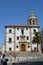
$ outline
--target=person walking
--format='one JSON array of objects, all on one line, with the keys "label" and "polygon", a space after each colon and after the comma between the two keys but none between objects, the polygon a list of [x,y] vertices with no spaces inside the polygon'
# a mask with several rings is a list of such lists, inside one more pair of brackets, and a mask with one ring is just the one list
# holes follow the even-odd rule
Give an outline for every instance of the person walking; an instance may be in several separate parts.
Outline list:
[{"label": "person walking", "polygon": [[2,65],[7,65],[8,58],[7,60],[5,57],[5,55],[3,55],[1,62]]}]

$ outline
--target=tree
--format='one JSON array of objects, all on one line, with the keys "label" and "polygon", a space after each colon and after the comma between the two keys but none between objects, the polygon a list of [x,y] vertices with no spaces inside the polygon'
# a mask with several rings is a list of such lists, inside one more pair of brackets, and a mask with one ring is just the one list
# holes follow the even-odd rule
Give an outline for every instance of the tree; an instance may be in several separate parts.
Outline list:
[{"label": "tree", "polygon": [[41,36],[40,32],[35,32],[34,35],[36,36],[34,36],[32,41],[33,43],[37,43],[37,52],[38,50],[38,44],[42,43],[41,42]]}]

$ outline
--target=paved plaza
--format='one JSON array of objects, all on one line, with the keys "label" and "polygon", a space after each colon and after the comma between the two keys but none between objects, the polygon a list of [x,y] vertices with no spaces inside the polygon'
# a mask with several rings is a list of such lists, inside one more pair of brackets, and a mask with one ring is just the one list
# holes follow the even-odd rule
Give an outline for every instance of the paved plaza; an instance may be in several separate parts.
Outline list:
[{"label": "paved plaza", "polygon": [[11,64],[14,65],[43,65],[43,62],[29,62],[31,63],[28,62],[26,63],[21,63]]},{"label": "paved plaza", "polygon": [[7,64],[8,65],[43,65],[43,61],[39,61],[41,62],[29,62],[19,63]]},{"label": "paved plaza", "polygon": [[[16,57],[14,57],[14,54],[8,55],[10,54],[6,54],[6,58],[9,58],[9,61],[6,63],[9,65],[15,65],[19,64],[20,65],[25,65],[23,64],[29,65],[27,64],[31,65],[31,63],[34,65],[34,62],[37,62],[35,63],[36,65],[38,61],[41,65],[41,61],[43,64],[43,54],[42,54],[38,52],[31,52],[29,53],[16,53]],[[1,61],[0,64],[1,65]]]}]

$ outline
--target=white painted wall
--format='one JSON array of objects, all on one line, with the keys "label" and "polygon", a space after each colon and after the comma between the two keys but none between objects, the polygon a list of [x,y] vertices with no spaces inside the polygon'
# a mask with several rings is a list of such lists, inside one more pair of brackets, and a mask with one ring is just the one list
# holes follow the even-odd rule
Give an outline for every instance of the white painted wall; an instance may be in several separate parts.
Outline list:
[{"label": "white painted wall", "polygon": [[[18,31],[16,27],[16,43],[18,43],[20,39],[21,34],[21,30],[20,27]],[[19,36],[19,40],[17,40],[17,36]]]},{"label": "white painted wall", "polygon": [[16,27],[16,36],[20,36],[21,34],[21,29],[20,27],[18,31]]},{"label": "white painted wall", "polygon": [[7,28],[6,29],[6,33],[9,33],[9,31],[11,29],[13,34],[14,32],[14,28]]},{"label": "white painted wall", "polygon": [[[26,35],[26,38],[25,38],[27,42],[30,42],[30,31],[29,27],[27,31],[25,27],[24,32],[25,37]],[[27,40],[27,36],[29,37],[29,40]]]},{"label": "white painted wall", "polygon": [[9,41],[10,36],[11,37],[13,42],[14,40],[14,34],[9,34],[11,33],[7,34],[6,35],[6,41]]},{"label": "white painted wall", "polygon": [[[7,28],[6,29],[6,51],[9,51],[10,46],[11,47],[13,52],[14,50],[14,28]],[[10,43],[8,42],[10,37],[11,39],[12,37],[12,43]],[[13,31],[10,33],[9,32],[10,29]]]},{"label": "white painted wall", "polygon": [[33,51],[36,46],[37,49],[37,43],[35,44],[36,43],[32,44],[32,49]]},{"label": "white painted wall", "polygon": [[27,48],[27,51],[31,51],[31,48]]},{"label": "white painted wall", "polygon": [[[6,32],[9,34],[6,34],[6,42],[7,40],[6,45],[6,49],[8,52],[10,47],[11,47],[13,52],[14,50],[14,28],[6,28]],[[24,35],[25,37],[26,35],[25,40],[28,42],[30,42],[30,31],[29,27],[27,31],[25,27],[24,29]],[[17,40],[17,36],[21,37],[19,36],[21,36],[21,29],[20,27],[18,31],[16,27],[16,45],[19,45],[19,43],[20,37],[19,40]],[[33,30],[36,29],[37,33],[38,32],[38,28],[32,28],[31,29],[32,39],[34,35],[33,32]],[[8,43],[8,40],[11,36],[12,40],[12,43]],[[38,46],[35,44],[33,45],[32,43],[32,47],[33,51],[35,46],[36,47]],[[12,33],[9,33],[9,29],[12,29]],[[29,48],[27,48],[27,51],[31,51],[31,49]],[[27,36],[29,36],[29,40],[27,40],[26,36],[27,38]],[[16,51],[19,51],[19,48],[16,48]]]},{"label": "white painted wall", "polygon": [[16,48],[16,51],[19,51],[19,48]]},{"label": "white painted wall", "polygon": [[41,47],[39,43],[38,47],[39,51],[41,51]]},{"label": "white painted wall", "polygon": [[[33,30],[35,29],[37,33],[39,31],[38,28],[31,28],[32,40],[34,36],[34,31]],[[35,46],[37,49],[37,44],[32,44],[32,49],[33,51]]]},{"label": "white painted wall", "polygon": [[[27,31],[25,27],[24,29],[24,35],[25,37],[26,35],[25,40],[28,42],[30,42],[30,31],[29,27]],[[19,36],[21,36],[21,29],[20,27],[18,31],[16,27],[16,42],[19,42],[20,39],[19,37],[19,40],[17,40],[17,36],[21,37]],[[29,36],[29,40],[27,40],[26,36],[27,38],[27,36]]]},{"label": "white painted wall", "polygon": [[16,42],[16,47],[18,45],[19,47],[19,42]]},{"label": "white painted wall", "polygon": [[6,46],[6,51],[9,51],[10,46],[11,47],[13,52],[14,50],[14,43],[8,43],[7,41]]},{"label": "white painted wall", "polygon": [[31,28],[32,39],[34,36],[34,31],[33,30],[35,29],[36,31],[37,32],[38,32],[38,28],[33,28]]}]

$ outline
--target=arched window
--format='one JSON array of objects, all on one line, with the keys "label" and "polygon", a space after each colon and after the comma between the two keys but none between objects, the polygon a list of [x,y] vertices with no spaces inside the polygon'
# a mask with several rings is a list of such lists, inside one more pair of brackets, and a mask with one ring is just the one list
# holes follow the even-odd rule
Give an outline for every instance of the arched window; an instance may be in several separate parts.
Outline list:
[{"label": "arched window", "polygon": [[9,43],[12,43],[12,38],[9,38]]},{"label": "arched window", "polygon": [[35,20],[33,20],[33,25],[35,25]]},{"label": "arched window", "polygon": [[31,20],[29,21],[30,23],[31,26]]}]

